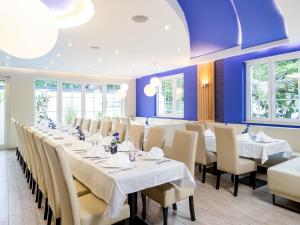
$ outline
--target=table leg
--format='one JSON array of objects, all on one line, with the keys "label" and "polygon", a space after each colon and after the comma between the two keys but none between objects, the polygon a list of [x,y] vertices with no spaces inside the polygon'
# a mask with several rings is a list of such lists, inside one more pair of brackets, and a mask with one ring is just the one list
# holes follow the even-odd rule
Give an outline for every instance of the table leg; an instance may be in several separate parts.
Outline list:
[{"label": "table leg", "polygon": [[137,193],[130,193],[132,194],[128,194],[128,202],[130,209],[130,225],[134,224],[136,214],[137,210]]}]

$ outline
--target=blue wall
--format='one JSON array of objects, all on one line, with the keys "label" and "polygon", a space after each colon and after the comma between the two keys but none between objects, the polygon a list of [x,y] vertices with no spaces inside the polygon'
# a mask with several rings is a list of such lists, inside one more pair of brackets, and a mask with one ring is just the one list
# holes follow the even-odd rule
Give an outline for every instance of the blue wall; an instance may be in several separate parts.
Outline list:
[{"label": "blue wall", "polygon": [[216,117],[217,121],[221,122],[232,123],[242,123],[246,118],[246,86],[245,61],[255,59],[287,53],[296,51],[300,51],[300,44],[295,45],[287,45],[266,50],[247,54],[243,55],[220,60],[216,62],[216,78],[222,76],[223,80],[223,88],[221,82],[216,81],[216,90],[223,90],[223,97],[221,94],[217,95],[216,100],[216,105],[223,105],[223,110],[221,107],[220,109],[216,108]]},{"label": "blue wall", "polygon": [[183,73],[184,75],[184,119],[189,120],[197,120],[197,66],[191,66],[189,67],[181,68],[179,69],[165,72],[151,75],[142,77],[136,80],[136,115],[140,117],[156,117],[156,96],[151,97],[147,97],[144,93],[144,89],[145,85],[149,84],[151,77],[161,77]]}]

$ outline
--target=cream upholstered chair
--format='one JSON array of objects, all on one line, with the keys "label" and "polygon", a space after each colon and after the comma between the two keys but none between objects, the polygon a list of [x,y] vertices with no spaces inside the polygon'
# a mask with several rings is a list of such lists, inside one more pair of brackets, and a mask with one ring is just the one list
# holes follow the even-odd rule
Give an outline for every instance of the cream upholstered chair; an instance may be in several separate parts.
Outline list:
[{"label": "cream upholstered chair", "polygon": [[93,135],[98,131],[100,131],[101,123],[101,121],[99,120],[93,120],[91,123],[90,130],[90,134]]},{"label": "cream upholstered chair", "polygon": [[127,128],[126,124],[116,123],[114,127],[113,133],[114,132],[115,134],[115,132],[119,133],[119,138],[120,140],[118,141],[123,142],[125,140],[126,130],[126,126]]},{"label": "cream upholstered chair", "polygon": [[217,178],[216,189],[219,189],[220,183],[221,171],[229,173],[234,175],[235,185],[234,192],[234,196],[237,196],[238,193],[239,175],[247,173],[251,173],[251,179],[253,186],[254,190],[256,186],[256,174],[257,166],[255,161],[239,157],[239,153],[237,148],[236,137],[236,133],[234,127],[222,125],[218,125],[213,129],[215,130],[217,151]]},{"label": "cream upholstered chair", "polygon": [[197,123],[192,123],[186,124],[186,129],[188,130],[195,131],[199,134],[198,135],[197,149],[195,162],[199,164],[199,172],[201,172],[201,166],[203,166],[202,181],[202,183],[205,183],[206,173],[206,169],[207,165],[214,164],[215,169],[217,160],[216,154],[212,152],[208,152],[205,145],[204,127],[203,123],[199,122]]},{"label": "cream upholstered chair", "polygon": [[101,125],[100,132],[102,136],[108,136],[112,129],[112,121],[108,120],[103,120],[102,122],[101,120]]},{"label": "cream upholstered chair", "polygon": [[79,127],[81,128],[82,127],[83,119],[84,118],[76,118],[76,122],[75,127],[81,126]]},{"label": "cream upholstered chair", "polygon": [[152,147],[157,147],[162,149],[164,148],[165,130],[164,128],[160,127],[150,127],[148,131],[148,133],[147,138],[146,136],[147,141],[145,141],[144,146],[144,151],[150,151]]},{"label": "cream upholstered chair", "polygon": [[75,117],[73,117],[71,121],[71,122],[70,126],[75,127],[76,126],[76,122],[77,118]]},{"label": "cream upholstered chair", "polygon": [[46,139],[45,142],[46,153],[49,159],[51,170],[54,176],[54,183],[58,192],[59,197],[61,201],[61,221],[63,225],[106,225],[115,223],[129,218],[129,207],[127,204],[122,207],[120,214],[116,217],[112,218],[108,217],[105,213],[107,206],[103,200],[98,198],[91,193],[78,198],[76,194],[76,190],[73,181],[70,167],[65,156],[64,150],[62,146],[58,145],[50,139]]},{"label": "cream upholstered chair", "polygon": [[[194,188],[183,188],[179,187],[172,183],[167,183],[165,184],[150,188],[142,191],[143,209],[142,215],[144,220],[146,216],[146,196],[150,198],[158,203],[162,206],[163,210],[164,225],[168,224],[167,223],[168,211],[168,206],[173,205],[173,209],[176,210],[177,208],[176,203],[189,197],[189,204],[190,208],[191,220],[193,221],[195,220],[194,205],[193,200],[194,192]],[[195,160],[197,145],[197,138],[198,134],[193,131],[181,131],[177,130],[174,135],[172,147],[171,151],[169,153],[169,158],[185,163],[193,177],[194,175],[195,164]]]},{"label": "cream upholstered chair", "polygon": [[82,123],[81,130],[90,132],[91,123],[91,119],[84,119]]},{"label": "cream upholstered chair", "polygon": [[[44,219],[48,219],[48,225],[51,225],[52,216],[53,214],[55,219],[56,217],[56,221],[59,225],[60,221],[61,213],[60,202],[59,197],[55,188],[53,179],[53,174],[51,173],[49,161],[46,154],[45,149],[44,143],[47,138],[46,136],[39,132],[35,132],[34,134],[34,138],[38,152],[42,161],[44,181],[45,181],[46,190],[43,194],[46,199],[45,205],[46,205],[44,215]],[[76,188],[77,194],[78,196],[82,196],[89,193],[89,191],[85,186],[75,179],[74,180],[74,184]]]},{"label": "cream upholstered chair", "polygon": [[142,149],[143,142],[144,132],[145,127],[142,125],[130,125],[129,128],[128,136],[128,140],[132,142],[134,144],[135,148]]}]

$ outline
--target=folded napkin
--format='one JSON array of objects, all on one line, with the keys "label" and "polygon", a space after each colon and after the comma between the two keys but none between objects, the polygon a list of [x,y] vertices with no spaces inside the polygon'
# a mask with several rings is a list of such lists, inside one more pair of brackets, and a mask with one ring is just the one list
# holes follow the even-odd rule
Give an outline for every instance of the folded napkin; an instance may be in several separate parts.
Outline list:
[{"label": "folded napkin", "polygon": [[246,142],[250,140],[249,134],[247,133],[242,134],[238,135],[238,139],[237,137],[238,141]]},{"label": "folded napkin", "polygon": [[152,147],[150,151],[145,153],[143,157],[143,159],[162,159],[164,156],[164,154],[163,150],[157,147]]},{"label": "folded napkin", "polygon": [[211,129],[206,129],[204,132],[204,136],[209,137],[213,137],[214,135],[213,131],[209,130]]},{"label": "folded napkin", "polygon": [[118,151],[127,151],[134,150],[134,146],[132,142],[128,141],[124,141],[124,142],[118,145]]},{"label": "folded napkin", "polygon": [[269,136],[262,132],[259,132],[256,136],[255,140],[258,142],[266,143],[274,141],[273,140],[273,138]]},{"label": "folded napkin", "polygon": [[105,167],[128,167],[130,166],[130,162],[129,158],[127,154],[114,154],[116,155],[111,155],[113,156],[102,165]]}]

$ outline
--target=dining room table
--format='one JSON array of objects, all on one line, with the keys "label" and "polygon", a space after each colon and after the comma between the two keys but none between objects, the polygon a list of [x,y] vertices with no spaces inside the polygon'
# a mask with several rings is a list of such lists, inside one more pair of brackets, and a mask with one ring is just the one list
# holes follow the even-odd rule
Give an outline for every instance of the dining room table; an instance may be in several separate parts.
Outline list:
[{"label": "dining room table", "polygon": [[119,144],[118,153],[112,154],[107,149],[107,147],[113,137],[97,137],[97,143],[89,138],[84,141],[80,141],[75,137],[55,130],[56,134],[47,133],[48,136],[56,141],[64,147],[65,153],[71,169],[73,176],[86,186],[92,193],[106,202],[107,206],[106,214],[112,218],[118,215],[127,199],[130,209],[130,224],[134,224],[141,223],[141,219],[136,216],[137,212],[137,193],[142,190],[160,185],[166,183],[171,182],[180,187],[187,187],[191,188],[196,186],[194,178],[184,163],[161,156],[159,157],[151,156],[149,158],[149,154],[138,149],[132,149],[124,144]]}]

